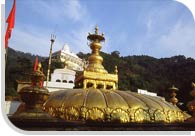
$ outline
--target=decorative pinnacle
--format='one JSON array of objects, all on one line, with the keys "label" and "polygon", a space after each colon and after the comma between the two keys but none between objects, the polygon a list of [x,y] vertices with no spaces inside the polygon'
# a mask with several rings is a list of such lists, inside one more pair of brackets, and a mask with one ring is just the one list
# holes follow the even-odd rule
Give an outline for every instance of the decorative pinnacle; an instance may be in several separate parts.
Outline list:
[{"label": "decorative pinnacle", "polygon": [[188,122],[195,122],[195,87],[195,83],[192,82],[192,91],[190,93],[191,96],[194,97],[194,99],[192,101],[188,102],[187,106],[190,112],[191,110],[192,113],[192,117],[187,119]]},{"label": "decorative pinnacle", "polygon": [[168,89],[172,91],[175,90],[173,91],[178,91],[180,89],[176,88],[173,84],[171,88]]},{"label": "decorative pinnacle", "polygon": [[195,83],[193,81],[192,83],[192,91],[190,93],[191,96],[194,97],[195,100]]},{"label": "decorative pinnacle", "polygon": [[37,67],[37,71],[41,71],[41,67],[42,67],[41,63],[39,62]]},{"label": "decorative pinnacle", "polygon": [[115,64],[115,69],[114,73],[117,74],[118,74],[118,68]]},{"label": "decorative pinnacle", "polygon": [[176,91],[179,91],[178,87],[177,89],[173,84],[171,88],[168,89],[171,91],[171,96],[172,98],[170,100],[171,103],[176,106],[177,102],[178,104],[178,99],[176,97],[177,93],[176,95]]},{"label": "decorative pinnacle", "polygon": [[57,37],[53,34],[51,34],[51,42],[54,42],[56,38]]},{"label": "decorative pinnacle", "polygon": [[99,29],[97,25],[96,24],[95,30],[95,34],[98,35],[98,31]]},{"label": "decorative pinnacle", "polygon": [[91,42],[95,42],[96,41],[100,42],[105,41],[104,34],[102,33],[103,34],[99,34],[99,28],[96,24],[95,31],[95,33],[94,34],[88,33],[87,39]]},{"label": "decorative pinnacle", "polygon": [[192,88],[195,89],[195,83],[193,81],[192,84]]}]

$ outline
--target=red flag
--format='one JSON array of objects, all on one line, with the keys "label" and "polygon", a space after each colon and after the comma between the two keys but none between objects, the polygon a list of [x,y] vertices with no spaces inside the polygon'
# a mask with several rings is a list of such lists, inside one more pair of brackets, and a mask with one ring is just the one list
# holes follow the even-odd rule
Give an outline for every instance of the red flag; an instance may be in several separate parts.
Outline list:
[{"label": "red flag", "polygon": [[6,21],[6,23],[8,23],[5,37],[5,48],[9,47],[8,46],[8,41],[11,36],[11,32],[14,27],[15,22],[15,18],[16,4],[16,0],[14,0],[13,6],[9,15]]},{"label": "red flag", "polygon": [[38,70],[37,69],[38,63],[38,57],[37,55],[35,60],[34,67],[34,71]]}]

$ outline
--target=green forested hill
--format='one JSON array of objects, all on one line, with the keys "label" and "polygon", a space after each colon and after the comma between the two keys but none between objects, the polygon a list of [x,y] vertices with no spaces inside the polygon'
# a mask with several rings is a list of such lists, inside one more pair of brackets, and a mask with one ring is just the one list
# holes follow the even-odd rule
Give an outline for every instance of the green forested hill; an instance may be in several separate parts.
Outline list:
[{"label": "green forested hill", "polygon": [[[36,57],[36,56],[29,53],[25,53],[20,51],[15,51],[14,49],[10,48],[8,48],[8,54],[6,67],[5,74],[5,94],[8,95],[14,95],[18,94],[16,92],[17,88],[17,84],[16,80],[29,80],[25,73],[28,73],[32,71],[33,69],[33,63]],[[43,57],[40,57],[39,55],[39,60],[42,61],[43,61],[47,58]]]},{"label": "green forested hill", "polygon": [[[110,54],[102,52],[100,53],[104,59],[103,65],[107,69],[109,73],[114,73],[114,66],[117,65],[119,74],[119,90],[126,90],[137,91],[138,88],[145,89],[149,91],[158,93],[158,95],[165,97],[168,101],[170,92],[169,93],[168,88],[173,84],[180,89],[177,96],[180,102],[184,102],[184,105],[193,98],[188,94],[191,90],[191,82],[195,82],[195,60],[191,58],[187,58],[184,56],[176,56],[169,58],[163,58],[159,59],[148,56],[120,56],[120,53],[118,51],[114,51]],[[19,52],[9,48],[8,64],[6,70],[6,95],[16,95],[15,91],[17,86],[16,80],[29,80],[23,73],[31,72],[33,69],[33,64],[35,59],[35,55],[32,55],[28,53]],[[42,63],[44,70],[45,76],[47,71],[47,65],[48,59],[45,57],[40,57],[39,55],[39,59]],[[87,59],[90,54],[85,54],[79,51],[78,56],[81,58]],[[52,62],[52,70],[57,67],[61,67],[61,64]]]}]

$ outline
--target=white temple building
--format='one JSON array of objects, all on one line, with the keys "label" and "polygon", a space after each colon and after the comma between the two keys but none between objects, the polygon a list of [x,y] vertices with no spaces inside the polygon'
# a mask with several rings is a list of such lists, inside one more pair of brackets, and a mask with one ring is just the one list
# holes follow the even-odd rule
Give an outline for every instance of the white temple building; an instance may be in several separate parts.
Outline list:
[{"label": "white temple building", "polygon": [[61,69],[55,69],[53,73],[51,75],[51,81],[48,81],[47,88],[46,85],[46,81],[44,81],[44,85],[42,86],[44,86],[50,91],[48,92],[53,92],[58,90],[63,89],[73,88],[75,84],[74,85],[75,77],[76,72],[73,70],[68,69],[66,65],[65,68]]},{"label": "white temple building", "polygon": [[[74,88],[75,84],[75,79],[76,71],[83,71],[83,68],[85,64],[82,59],[81,59],[75,54],[71,52],[70,51],[69,47],[66,43],[60,51],[57,51],[52,54],[52,60],[55,61],[64,62],[65,66],[64,68],[59,69],[55,69],[51,75],[51,80],[49,81],[48,82],[46,87],[46,82],[45,80],[43,86],[47,88],[50,91],[48,92],[53,92],[62,89],[70,89]],[[17,91],[18,92],[24,87],[31,85],[31,82],[27,82],[17,81],[18,82],[18,86]]]},{"label": "white temple building", "polygon": [[71,52],[69,47],[66,43],[60,51],[57,51],[52,54],[52,60],[55,61],[64,62],[65,66],[65,68],[59,69],[55,69],[53,73],[51,75],[51,81],[48,81],[47,86],[47,88],[46,86],[46,82],[45,80],[44,85],[49,91],[49,92],[53,92],[62,89],[70,89],[74,88],[75,84],[75,79],[76,71],[83,71],[84,63],[77,55]]},{"label": "white temple building", "polygon": [[156,94],[158,93],[151,92],[147,91],[149,90],[137,89],[137,93],[139,94],[150,95],[148,96],[159,97],[160,98],[165,101],[165,97],[159,96]]},{"label": "white temple building", "polygon": [[62,49],[53,53],[52,54],[52,60],[57,61],[64,62],[68,64],[68,69],[71,69],[77,71],[83,71],[84,63],[77,55],[71,52],[69,46],[66,44],[65,44]]},{"label": "white temple building", "polygon": [[146,90],[140,89],[139,89],[136,91],[140,94],[143,94],[151,96],[157,96],[157,93],[150,92]]}]

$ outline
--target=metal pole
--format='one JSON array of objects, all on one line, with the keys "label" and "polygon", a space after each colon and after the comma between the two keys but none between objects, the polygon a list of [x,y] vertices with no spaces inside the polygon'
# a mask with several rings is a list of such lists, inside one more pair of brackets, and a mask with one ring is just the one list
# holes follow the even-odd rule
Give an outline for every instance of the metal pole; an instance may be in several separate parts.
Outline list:
[{"label": "metal pole", "polygon": [[6,69],[8,58],[8,46],[5,50],[5,69]]},{"label": "metal pole", "polygon": [[51,62],[52,52],[52,47],[54,42],[56,38],[56,36],[55,35],[51,35],[51,41],[50,39],[51,43],[49,57],[48,67],[47,76],[46,87],[47,89],[49,79],[50,71]]}]

